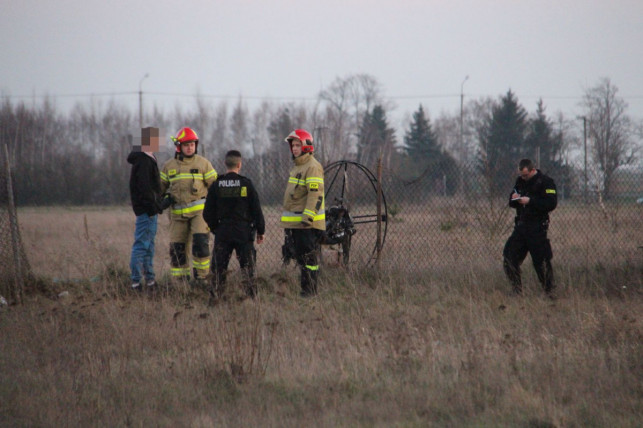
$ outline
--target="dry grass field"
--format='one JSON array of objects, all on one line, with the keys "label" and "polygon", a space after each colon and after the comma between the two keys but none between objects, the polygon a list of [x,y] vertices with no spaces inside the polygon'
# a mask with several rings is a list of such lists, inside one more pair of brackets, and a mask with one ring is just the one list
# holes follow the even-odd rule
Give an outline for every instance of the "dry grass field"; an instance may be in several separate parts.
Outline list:
[{"label": "dry grass field", "polygon": [[[453,227],[443,227],[455,218],[448,207],[424,222],[445,230],[414,226],[414,218],[402,211],[390,225],[381,272],[355,267],[347,271],[335,266],[325,266],[319,297],[300,299],[295,268],[278,266],[282,236],[268,211],[268,240],[259,250],[259,297],[254,300],[235,299],[239,285],[237,272],[230,277],[231,302],[209,308],[206,291],[168,284],[169,268],[167,218],[160,218],[155,265],[163,289],[152,296],[129,293],[128,264],[135,217],[127,207],[110,208],[30,208],[19,211],[22,237],[36,280],[28,284],[24,304],[0,307],[0,426],[281,426],[390,426],[641,427],[643,413],[643,252],[616,239],[605,242],[590,231],[606,227],[599,217],[584,219],[590,234],[570,216],[559,215],[551,230],[559,289],[558,300],[548,300],[539,289],[528,259],[525,264],[525,296],[511,296],[497,257],[508,231],[484,240],[475,234],[477,218],[460,215]],[[640,216],[625,213],[616,235],[641,237]],[[426,233],[426,247],[411,245],[403,230]]]}]

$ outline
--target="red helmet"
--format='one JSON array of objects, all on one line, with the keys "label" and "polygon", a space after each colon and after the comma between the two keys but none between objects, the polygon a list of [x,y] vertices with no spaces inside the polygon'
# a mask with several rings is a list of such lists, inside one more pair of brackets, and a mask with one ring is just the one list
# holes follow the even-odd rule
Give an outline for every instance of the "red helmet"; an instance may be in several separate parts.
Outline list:
[{"label": "red helmet", "polygon": [[296,129],[288,135],[284,140],[290,144],[291,144],[293,139],[299,139],[302,143],[302,153],[314,153],[313,140],[313,136],[307,131],[303,129]]},{"label": "red helmet", "polygon": [[[175,137],[171,137],[176,147],[176,152],[179,153],[181,152],[180,145],[182,143],[195,141],[195,147],[198,148],[198,140],[199,142],[198,136],[194,130],[188,127],[182,127],[178,132]],[[195,151],[196,154],[196,148]]]}]

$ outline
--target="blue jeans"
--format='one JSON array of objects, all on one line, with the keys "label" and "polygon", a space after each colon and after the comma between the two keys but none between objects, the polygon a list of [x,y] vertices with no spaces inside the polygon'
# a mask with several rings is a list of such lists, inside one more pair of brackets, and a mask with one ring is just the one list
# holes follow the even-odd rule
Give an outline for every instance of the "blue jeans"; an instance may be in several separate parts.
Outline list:
[{"label": "blue jeans", "polygon": [[136,221],[135,230],[130,262],[131,276],[132,283],[139,283],[144,276],[148,283],[156,278],[153,268],[153,261],[155,249],[155,245],[154,241],[157,230],[157,215],[150,217],[146,213],[136,217]]}]

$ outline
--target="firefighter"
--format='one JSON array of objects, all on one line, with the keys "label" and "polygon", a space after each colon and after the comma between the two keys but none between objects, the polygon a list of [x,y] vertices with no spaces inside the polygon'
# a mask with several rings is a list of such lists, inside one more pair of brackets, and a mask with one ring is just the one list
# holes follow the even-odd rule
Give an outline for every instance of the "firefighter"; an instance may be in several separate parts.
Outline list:
[{"label": "firefighter", "polygon": [[294,163],[294,167],[290,171],[284,197],[283,212],[281,218],[281,226],[286,228],[287,243],[289,234],[294,245],[295,259],[300,267],[301,277],[301,297],[314,296],[318,292],[319,261],[319,244],[325,228],[324,186],[323,175],[323,167],[314,157],[313,136],[304,129],[296,129],[285,138],[289,145]]},{"label": "firefighter", "polygon": [[208,189],[218,176],[210,161],[197,154],[199,140],[195,131],[187,127],[179,129],[176,137],[172,137],[176,147],[175,157],[165,163],[160,174],[161,178],[161,189],[163,193],[168,192],[171,201],[170,222],[170,246],[171,274],[174,280],[190,281],[190,267],[186,247],[191,238],[192,267],[193,279],[192,284],[204,287],[207,285],[207,277],[210,268],[209,231],[202,214]]},{"label": "firefighter", "polygon": [[547,295],[553,298],[554,286],[554,280],[551,260],[553,256],[551,245],[547,235],[549,223],[549,213],[557,207],[557,190],[553,179],[536,169],[532,161],[528,159],[522,159],[519,163],[519,175],[510,196],[509,206],[516,209],[515,226],[512,234],[508,239],[503,250],[504,270],[513,287],[514,292],[521,295],[522,289],[520,266],[529,252],[535,271],[542,286]]},{"label": "firefighter", "polygon": [[212,303],[216,303],[223,295],[227,269],[233,250],[235,250],[244,279],[244,290],[247,296],[254,298],[257,292],[255,281],[255,265],[256,261],[254,243],[254,235],[256,234],[257,244],[262,244],[264,237],[265,223],[258,194],[251,180],[239,174],[242,164],[241,152],[234,150],[230,150],[225,157],[226,174],[218,178],[208,191],[203,216],[211,231],[215,236],[215,242],[211,265],[211,289]]}]

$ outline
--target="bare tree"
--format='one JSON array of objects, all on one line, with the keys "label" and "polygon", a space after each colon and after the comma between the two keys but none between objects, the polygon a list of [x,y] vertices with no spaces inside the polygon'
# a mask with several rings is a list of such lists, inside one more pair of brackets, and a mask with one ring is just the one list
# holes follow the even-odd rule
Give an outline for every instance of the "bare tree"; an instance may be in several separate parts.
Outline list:
[{"label": "bare tree", "polygon": [[252,119],[250,137],[252,152],[252,157],[263,155],[270,147],[270,135],[268,131],[268,128],[273,109],[271,104],[265,101],[260,104],[260,106],[253,112]]},{"label": "bare tree", "polygon": [[615,170],[621,166],[633,163],[640,147],[632,142],[632,135],[633,131],[631,119],[626,115],[627,103],[617,96],[618,88],[612,84],[609,78],[602,78],[597,85],[586,90],[583,102],[589,122],[589,135],[592,157],[599,170],[601,186],[601,190],[605,199],[609,199],[610,187]]},{"label": "bare tree", "polygon": [[490,97],[486,97],[477,100],[473,100],[468,103],[468,107],[465,111],[469,113],[466,121],[469,131],[474,137],[472,139],[474,144],[467,146],[467,161],[472,162],[478,156],[484,156],[485,152],[484,141],[487,131],[488,124],[497,101]]},{"label": "bare tree", "polygon": [[250,140],[252,152],[251,157],[256,169],[253,172],[253,178],[260,189],[264,188],[264,180],[266,168],[266,158],[263,154],[270,149],[270,136],[268,130],[269,122],[272,109],[270,104],[264,101],[254,112],[252,116],[251,128],[249,140]]},{"label": "bare tree", "polygon": [[[198,92],[195,98],[196,106],[196,111],[188,116],[188,119],[183,126],[191,127],[196,130],[198,135],[209,135],[212,133],[213,113],[211,104],[207,103],[205,99]],[[198,149],[200,155],[212,160],[217,150],[207,141],[200,141]]]},{"label": "bare tree", "polygon": [[240,97],[236,105],[233,110],[231,117],[230,129],[231,131],[231,142],[227,143],[233,147],[227,147],[225,151],[233,148],[246,153],[251,147],[251,143],[249,140],[249,126],[248,121],[249,115],[248,110]]},{"label": "bare tree", "polygon": [[455,154],[460,164],[464,165],[466,157],[466,152],[464,149],[464,145],[460,146],[459,135],[459,118],[444,112],[434,121],[434,129],[438,139],[444,149],[450,153]]},{"label": "bare tree", "polygon": [[228,107],[227,102],[224,101],[219,104],[216,109],[214,115],[214,126],[210,135],[210,140],[207,144],[211,145],[212,153],[215,158],[221,158],[223,148],[227,144],[229,136],[228,113]]},{"label": "bare tree", "polygon": [[357,137],[364,115],[376,105],[380,105],[385,108],[390,108],[383,100],[381,86],[373,76],[366,74],[356,74],[341,78],[336,78],[327,89],[321,91],[319,97],[322,112],[316,120],[317,125],[322,126],[328,131],[324,133],[325,141],[325,154],[328,160],[345,158],[357,148]]}]

